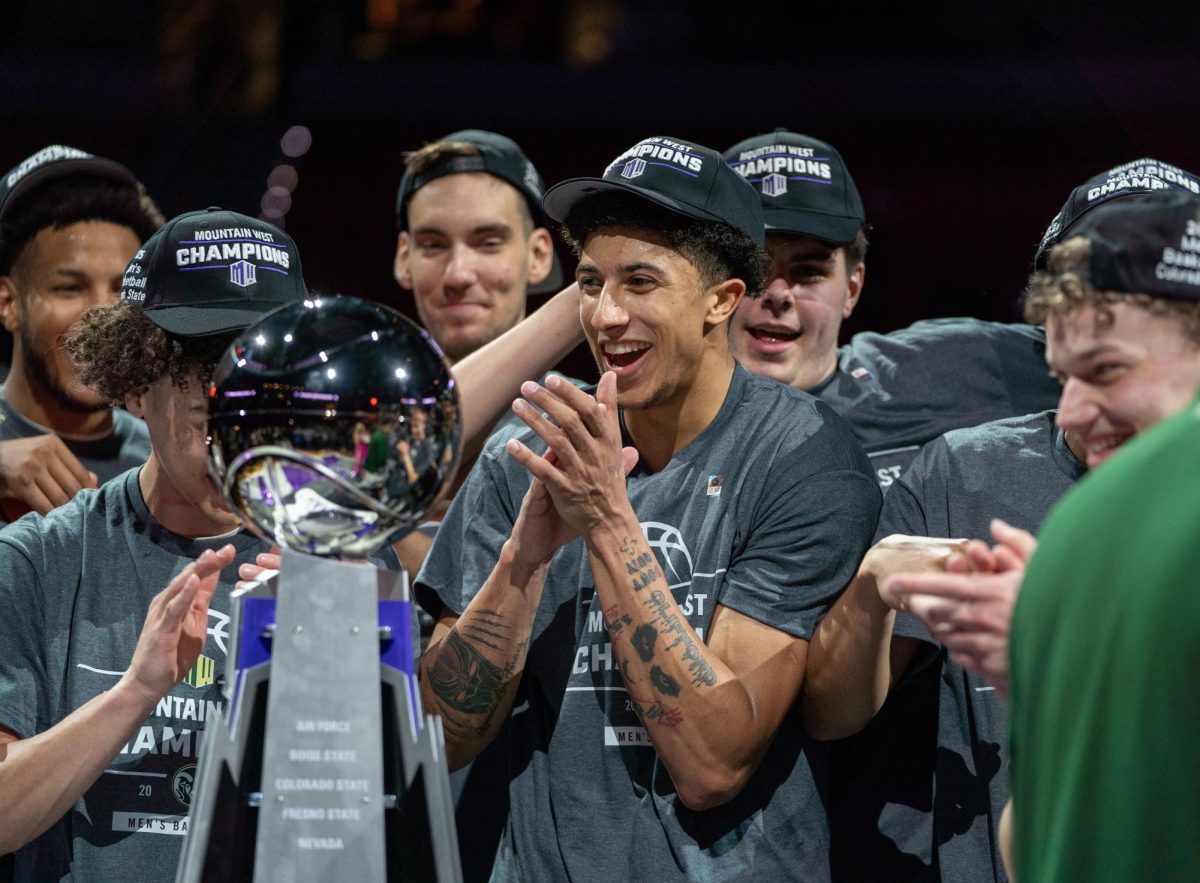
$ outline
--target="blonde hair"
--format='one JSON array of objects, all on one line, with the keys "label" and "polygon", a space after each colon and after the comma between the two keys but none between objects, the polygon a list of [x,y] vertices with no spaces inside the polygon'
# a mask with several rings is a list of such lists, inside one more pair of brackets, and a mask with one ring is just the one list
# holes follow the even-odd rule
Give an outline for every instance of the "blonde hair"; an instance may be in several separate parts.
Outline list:
[{"label": "blonde hair", "polygon": [[1200,301],[1158,297],[1147,294],[1096,290],[1090,279],[1091,242],[1086,238],[1078,235],[1053,247],[1049,254],[1047,270],[1036,272],[1030,277],[1023,300],[1023,313],[1027,322],[1043,326],[1050,315],[1060,317],[1087,306],[1094,308],[1099,327],[1110,328],[1115,318],[1110,307],[1118,303],[1128,303],[1154,315],[1171,318],[1180,324],[1185,335],[1195,344],[1200,345]]}]

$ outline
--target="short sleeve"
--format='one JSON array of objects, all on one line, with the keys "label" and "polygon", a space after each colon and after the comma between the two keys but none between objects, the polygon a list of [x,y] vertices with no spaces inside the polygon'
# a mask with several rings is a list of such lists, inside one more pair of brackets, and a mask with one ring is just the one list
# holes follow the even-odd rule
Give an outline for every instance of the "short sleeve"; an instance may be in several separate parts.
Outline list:
[{"label": "short sleeve", "polygon": [[[895,533],[913,536],[930,536],[929,527],[923,503],[924,474],[922,469],[910,467],[902,479],[894,484],[884,500],[873,542],[877,542]],[[923,462],[918,460],[913,467],[919,467]]]},{"label": "short sleeve", "polygon": [[794,636],[809,639],[818,622],[853,576],[874,532],[880,505],[880,492],[861,455],[844,457],[834,468],[816,471],[805,460],[814,452],[802,445],[792,455],[776,463],[767,477],[768,492],[744,534],[742,546],[733,556],[719,603]]},{"label": "short sleeve", "polygon": [[[44,597],[36,569],[24,549],[0,535],[0,724],[24,740],[39,732],[38,711],[50,707],[46,697]],[[37,517],[29,516],[4,530],[5,536],[11,532],[36,533],[36,528],[27,531],[25,522]]]},{"label": "short sleeve", "polygon": [[511,489],[498,458],[509,456],[503,447],[508,435],[499,435],[489,441],[465,482],[456,495],[438,530],[437,535],[415,583],[415,598],[429,614],[437,618],[443,606],[457,615],[461,614],[495,567],[502,547],[511,534],[517,511],[514,499],[520,501],[524,488]]}]

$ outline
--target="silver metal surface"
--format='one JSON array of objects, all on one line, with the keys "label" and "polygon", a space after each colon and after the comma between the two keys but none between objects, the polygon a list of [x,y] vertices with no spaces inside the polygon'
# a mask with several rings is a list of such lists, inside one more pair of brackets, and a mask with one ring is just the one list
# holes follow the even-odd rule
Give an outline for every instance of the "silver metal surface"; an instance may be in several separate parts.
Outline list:
[{"label": "silver metal surface", "polygon": [[240,336],[217,366],[209,400],[210,464],[213,475],[234,508],[265,537],[292,550],[332,557],[365,557],[415,528],[452,478],[458,460],[460,423],[457,389],[442,356],[426,333],[400,314],[383,306],[348,297],[322,297],[276,310]]}]

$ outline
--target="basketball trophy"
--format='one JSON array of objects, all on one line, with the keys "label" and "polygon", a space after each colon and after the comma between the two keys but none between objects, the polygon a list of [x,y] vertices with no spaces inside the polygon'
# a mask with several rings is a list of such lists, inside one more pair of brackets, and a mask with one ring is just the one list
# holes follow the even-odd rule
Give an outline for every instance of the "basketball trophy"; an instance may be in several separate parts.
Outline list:
[{"label": "basketball trophy", "polygon": [[365,560],[415,528],[452,479],[458,458],[460,418],[455,384],[440,354],[425,332],[395,311],[354,298],[317,297],[273,311],[237,339],[218,364],[209,396],[210,465],[229,502],[255,532],[282,547],[282,566],[232,593],[231,644],[223,688],[228,713],[207,722],[188,829],[176,881],[310,881],[461,880],[461,875],[440,719],[423,713],[416,674],[418,647],[407,573],[377,569]]}]

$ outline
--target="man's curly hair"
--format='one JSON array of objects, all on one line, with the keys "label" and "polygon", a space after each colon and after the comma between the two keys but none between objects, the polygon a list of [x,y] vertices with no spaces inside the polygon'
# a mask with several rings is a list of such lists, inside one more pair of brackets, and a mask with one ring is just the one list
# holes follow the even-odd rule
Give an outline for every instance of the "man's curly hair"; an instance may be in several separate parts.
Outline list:
[{"label": "man's curly hair", "polygon": [[768,258],[765,250],[746,234],[726,223],[693,219],[630,193],[608,191],[585,198],[572,208],[562,226],[563,237],[579,255],[588,236],[602,228],[629,228],[653,231],[666,239],[670,248],[677,251],[695,265],[706,287],[730,279],[741,279],[747,287],[747,296],[756,297],[763,291]]},{"label": "man's curly hair", "polygon": [[1200,302],[1153,296],[1145,293],[1131,293],[1096,290],[1090,279],[1091,242],[1085,237],[1077,236],[1056,245],[1050,251],[1046,270],[1037,271],[1030,277],[1022,303],[1025,320],[1034,325],[1044,325],[1049,316],[1061,317],[1086,306],[1094,307],[1099,328],[1109,328],[1115,320],[1111,307],[1118,303],[1129,303],[1157,316],[1169,317],[1178,322],[1186,336],[1200,346]]},{"label": "man's curly hair", "polygon": [[81,382],[95,389],[112,404],[123,404],[126,394],[143,389],[168,374],[176,386],[184,390],[194,371],[203,387],[208,387],[217,361],[237,334],[233,333],[193,338],[182,338],[169,335],[150,320],[139,308],[128,302],[122,302],[114,306],[93,307],[84,313],[73,327],[64,344],[77,363]]}]

